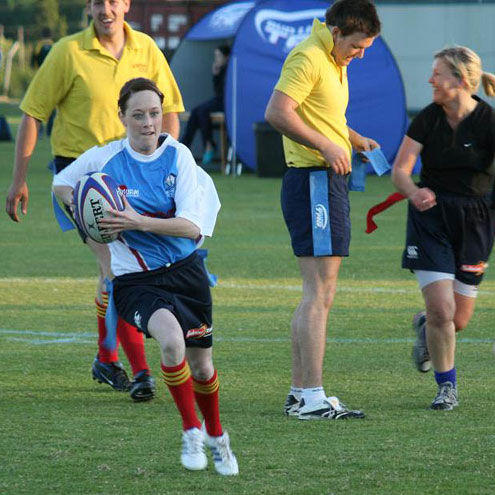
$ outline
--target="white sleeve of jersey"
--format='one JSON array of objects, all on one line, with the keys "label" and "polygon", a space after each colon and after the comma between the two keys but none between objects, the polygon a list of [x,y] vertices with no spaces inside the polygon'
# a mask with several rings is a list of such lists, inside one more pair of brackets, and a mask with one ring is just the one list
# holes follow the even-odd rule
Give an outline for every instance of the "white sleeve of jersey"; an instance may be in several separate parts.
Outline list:
[{"label": "white sleeve of jersey", "polygon": [[86,174],[101,171],[110,158],[122,149],[123,141],[114,141],[102,147],[96,146],[88,150],[81,155],[73,162],[53,177],[53,186],[69,186],[74,188],[79,180]]},{"label": "white sleeve of jersey", "polygon": [[185,218],[197,225],[202,236],[212,236],[218,212],[221,206],[218,195],[211,177],[201,168],[196,163],[189,149],[182,145],[178,145],[178,158],[177,162],[178,174],[176,185],[175,199],[176,207],[176,217]]}]

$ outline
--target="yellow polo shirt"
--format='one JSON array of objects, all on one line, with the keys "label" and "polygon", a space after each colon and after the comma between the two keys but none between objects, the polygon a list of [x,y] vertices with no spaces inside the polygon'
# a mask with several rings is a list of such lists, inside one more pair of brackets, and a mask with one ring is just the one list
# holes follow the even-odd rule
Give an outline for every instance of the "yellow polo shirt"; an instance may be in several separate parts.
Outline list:
[{"label": "yellow polo shirt", "polygon": [[118,98],[121,87],[128,80],[137,77],[145,77],[153,80],[165,95],[163,107],[164,113],[184,111],[181,94],[166,60],[154,41],[145,34],[134,30],[125,22],[126,41],[121,58],[117,60],[100,43],[96,35],[92,24],[85,30],[63,38],[55,44],[33,79],[20,106],[23,112],[42,121],[47,121],[53,110],[58,109],[52,132],[51,141],[53,154],[68,157],[76,157],[93,146],[100,145],[125,136],[125,130],[118,117]]},{"label": "yellow polo shirt", "polygon": [[[346,67],[338,66],[331,54],[334,45],[332,36],[327,26],[315,18],[310,36],[294,48],[289,54],[283,66],[280,78],[274,89],[287,95],[298,103],[296,111],[305,123],[325,136],[334,143],[348,151],[350,160],[352,155],[352,149],[345,115],[348,103],[348,84]],[[287,165],[295,167],[328,166],[319,151],[297,143],[283,135],[284,152]]]}]

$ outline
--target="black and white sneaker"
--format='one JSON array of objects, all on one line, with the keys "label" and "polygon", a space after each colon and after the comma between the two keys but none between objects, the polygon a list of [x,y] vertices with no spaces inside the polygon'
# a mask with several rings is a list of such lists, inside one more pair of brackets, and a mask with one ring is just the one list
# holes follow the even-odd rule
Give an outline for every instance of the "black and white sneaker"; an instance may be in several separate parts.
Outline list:
[{"label": "black and white sneaker", "polygon": [[156,389],[155,382],[153,378],[150,374],[148,370],[143,370],[135,375],[132,382],[130,384],[130,388],[129,390],[131,398],[136,402],[150,401],[154,397]]},{"label": "black and white sneaker", "polygon": [[431,369],[432,365],[426,342],[426,315],[425,311],[421,311],[414,316],[412,325],[416,335],[416,340],[413,346],[412,357],[417,370],[421,372],[427,372]]},{"label": "black and white sneaker", "polygon": [[361,419],[365,417],[365,415],[362,411],[349,409],[336,397],[329,397],[307,405],[305,405],[303,398],[300,402],[300,407],[298,413],[299,419],[304,420],[335,419],[346,419],[350,418],[355,419]]},{"label": "black and white sneaker", "polygon": [[437,394],[430,407],[431,409],[438,410],[451,410],[459,405],[457,389],[451,382],[446,382],[439,385]]},{"label": "black and white sneaker", "polygon": [[298,412],[300,407],[300,402],[294,395],[289,393],[284,404],[284,414],[287,416],[298,416]]},{"label": "black and white sneaker", "polygon": [[107,384],[111,386],[114,390],[121,391],[125,391],[129,390],[130,380],[129,382],[128,376],[123,366],[120,362],[104,363],[100,361],[97,355],[92,365],[92,376],[94,380],[98,381],[98,383]]}]

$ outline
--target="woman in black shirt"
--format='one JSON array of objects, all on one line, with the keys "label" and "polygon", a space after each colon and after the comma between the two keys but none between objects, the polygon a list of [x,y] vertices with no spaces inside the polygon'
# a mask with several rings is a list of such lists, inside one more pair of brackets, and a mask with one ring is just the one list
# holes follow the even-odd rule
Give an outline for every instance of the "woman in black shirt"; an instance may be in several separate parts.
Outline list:
[{"label": "woman in black shirt", "polygon": [[221,45],[216,48],[214,52],[214,60],[212,66],[212,79],[214,94],[213,98],[199,105],[192,110],[183,136],[181,142],[188,147],[190,147],[197,130],[200,129],[204,150],[201,164],[205,165],[211,162],[214,156],[216,146],[212,136],[212,124],[210,116],[211,112],[224,112],[224,89],[227,66],[231,48],[227,45]]},{"label": "woman in black shirt", "polygon": [[[433,90],[433,102],[421,111],[411,124],[399,150],[392,172],[392,180],[398,191],[409,198],[406,246],[403,256],[402,267],[414,271],[423,294],[426,310],[414,315],[413,324],[417,339],[413,349],[413,358],[419,371],[427,372],[433,364],[438,391],[431,405],[431,409],[450,410],[458,405],[456,370],[454,363],[456,338],[455,333],[467,325],[473,313],[477,288],[482,279],[493,244],[495,233],[495,212],[491,207],[491,194],[495,178],[495,113],[489,105],[475,95],[481,81],[487,96],[495,96],[495,75],[483,72],[480,58],[469,48],[456,46],[442,50],[434,55],[433,71],[429,81]],[[411,175],[417,156],[421,154],[422,166],[419,185],[413,182]]]}]

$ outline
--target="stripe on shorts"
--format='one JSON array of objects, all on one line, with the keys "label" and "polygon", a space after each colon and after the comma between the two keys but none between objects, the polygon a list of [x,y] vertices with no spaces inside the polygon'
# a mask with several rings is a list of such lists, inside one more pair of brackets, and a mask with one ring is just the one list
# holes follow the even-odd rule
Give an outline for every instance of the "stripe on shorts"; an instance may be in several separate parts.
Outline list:
[{"label": "stripe on shorts", "polygon": [[311,206],[312,226],[313,248],[314,256],[323,256],[332,255],[333,252],[332,247],[331,232],[329,214],[328,187],[328,180],[327,171],[323,170],[319,170],[310,172],[310,194]]}]

